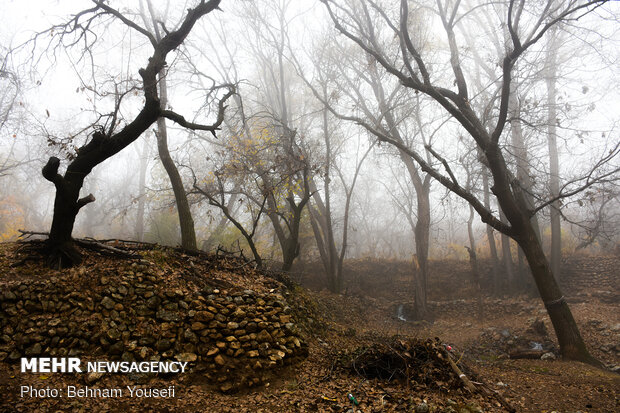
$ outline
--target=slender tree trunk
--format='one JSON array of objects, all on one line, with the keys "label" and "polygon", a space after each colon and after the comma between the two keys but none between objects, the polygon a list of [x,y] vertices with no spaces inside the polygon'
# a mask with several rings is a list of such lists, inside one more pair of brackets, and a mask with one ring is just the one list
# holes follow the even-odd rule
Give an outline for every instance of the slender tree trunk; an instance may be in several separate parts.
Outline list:
[{"label": "slender tree trunk", "polygon": [[[514,271],[513,262],[510,243],[510,238],[506,235],[502,233],[500,239],[501,237],[502,259],[502,264],[506,273],[505,282],[505,287],[508,292],[512,293],[514,286]],[[507,222],[506,218],[500,207],[500,217],[503,222]]]},{"label": "slender tree trunk", "polygon": [[148,160],[150,149],[149,143],[145,135],[140,162],[140,171],[138,184],[139,188],[138,193],[138,205],[136,219],[135,237],[139,241],[144,241],[144,220],[145,198],[145,193],[146,173],[148,165]]},{"label": "slender tree trunk", "polygon": [[[501,281],[500,276],[500,264],[493,228],[487,224],[486,227],[486,231],[492,264],[492,268],[493,290],[494,294],[498,294],[500,290],[500,285]],[[490,202],[490,195],[488,177],[486,169],[482,174],[483,184],[483,200],[485,208],[491,211]]]},{"label": "slender tree trunk", "polygon": [[[309,204],[308,208],[310,216],[310,222],[318,249],[321,262],[327,278],[327,283],[329,291],[335,292],[336,287],[334,274],[329,273],[329,258],[327,254],[321,223],[322,218],[318,209],[311,204]],[[314,196],[316,196],[316,191]]]},{"label": "slender tree trunk", "polygon": [[[417,203],[417,220],[414,231],[417,258],[419,263],[419,271],[414,271],[415,277],[414,281],[415,285],[414,305],[417,318],[424,319],[428,318],[429,314],[427,306],[428,255],[430,234],[430,180],[422,178],[411,157],[399,149],[399,156],[404,163],[415,187]],[[373,60],[368,66],[372,81],[371,85],[381,113],[389,129],[389,134],[400,143],[405,142],[399,131],[397,122],[388,104],[382,82],[377,70],[376,64]],[[377,128],[382,129],[382,125],[378,123]]]},{"label": "slender tree trunk", "polygon": [[[230,221],[226,214],[222,213],[222,214],[216,226],[210,233],[207,239],[203,240],[201,247],[201,250],[208,251],[212,248],[215,241],[216,237],[222,233]],[[239,195],[236,193],[239,187],[235,187],[231,196],[226,206],[227,210],[232,211],[229,215],[234,216],[239,207],[237,201],[239,199]]]},{"label": "slender tree trunk", "polygon": [[[332,160],[331,139],[328,128],[328,111],[325,107],[322,112],[322,130],[326,153],[325,171],[323,191],[324,195],[324,200],[319,194],[316,184],[312,178],[309,178],[310,190],[315,201],[315,208],[311,208],[310,215],[313,231],[316,239],[324,269],[327,276],[329,290],[338,294],[341,290],[342,282],[340,281],[341,275],[338,264],[339,256],[335,241],[333,229],[331,206],[331,187],[330,189]],[[324,86],[323,90],[325,95],[327,93]]]},{"label": "slender tree trunk", "polygon": [[[559,161],[557,141],[557,130],[556,126],[557,118],[557,92],[556,88],[557,66],[557,30],[555,26],[551,28],[549,35],[549,43],[546,66],[546,77],[548,116],[547,122],[548,132],[549,164],[549,183],[550,197],[553,198],[559,195],[560,188],[559,167]],[[551,269],[557,280],[561,277],[560,271],[561,261],[561,232],[560,209],[560,201],[555,201],[549,206],[551,229],[551,242],[550,261]]]},{"label": "slender tree trunk", "polygon": [[[324,183],[325,203],[325,211],[324,216],[325,224],[326,244],[328,256],[329,271],[335,279],[336,293],[339,293],[342,286],[338,272],[338,254],[334,238],[332,217],[331,204],[331,192],[330,190],[332,158],[331,143],[331,137],[328,128],[328,111],[325,107],[322,112],[322,122],[323,134],[326,150],[325,175]],[[327,95],[325,84],[323,88],[324,95]]]},{"label": "slender tree trunk", "polygon": [[277,239],[281,249],[283,262],[282,271],[290,271],[294,261],[298,256],[300,251],[299,234],[300,227],[303,209],[308,201],[310,197],[309,187],[305,187],[306,192],[299,204],[294,204],[294,199],[292,195],[287,200],[289,203],[292,216],[286,226],[288,229],[288,234],[285,233],[280,221],[280,217],[276,212],[276,202],[272,193],[267,198],[267,215],[272,222]]},{"label": "slender tree trunk", "polygon": [[[161,117],[157,119],[157,146],[160,159],[169,177],[175,198],[181,233],[181,243],[183,248],[189,250],[196,250],[197,246],[194,223],[186,193],[183,184],[182,179],[170,154],[168,149],[167,138],[167,130],[165,118]],[[167,104],[167,84],[164,69],[159,74],[160,100],[162,109],[165,109]]]},{"label": "slender tree trunk", "polygon": [[483,300],[479,269],[477,261],[476,250],[476,243],[473,231],[473,222],[475,214],[474,208],[470,205],[469,207],[470,213],[467,223],[468,235],[470,247],[469,246],[468,250],[472,272],[472,277],[476,288],[477,308],[477,313],[478,321],[482,322],[484,317],[483,310]]},{"label": "slender tree trunk", "polygon": [[[197,250],[197,245],[194,224],[186,192],[180,175],[168,150],[168,140],[166,122],[164,117],[157,118],[157,140],[159,157],[169,177],[175,198],[181,233],[181,243],[183,248],[189,250]],[[152,25],[151,29],[155,38],[158,42],[162,40],[162,34],[152,4],[151,0],[146,1],[150,16],[149,20],[142,9],[141,17],[144,21],[146,26],[148,27],[147,21],[150,20]],[[160,106],[161,110],[167,109],[167,90],[166,69],[163,65],[158,74],[158,80],[160,96]]]},{"label": "slender tree trunk", "polygon": [[528,276],[527,266],[524,261],[525,260],[524,253],[521,247],[519,245],[517,251],[517,270],[516,285],[517,289],[521,291],[525,288],[526,284],[526,280]]}]

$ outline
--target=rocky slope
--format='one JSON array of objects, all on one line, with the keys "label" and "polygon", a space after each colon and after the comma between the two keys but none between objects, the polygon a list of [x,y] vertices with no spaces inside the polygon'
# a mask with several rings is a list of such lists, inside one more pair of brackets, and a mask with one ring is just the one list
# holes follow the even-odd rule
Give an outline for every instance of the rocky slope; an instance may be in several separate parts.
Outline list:
[{"label": "rocky slope", "polygon": [[[98,359],[130,361],[176,360],[190,363],[192,372],[226,392],[263,384],[270,376],[270,372],[307,355],[307,347],[286,297],[291,294],[283,285],[236,259],[186,255],[168,250],[151,250],[142,252],[143,258],[136,260],[121,260],[91,256],[83,267],[62,273],[50,271],[45,277],[36,277],[35,262],[19,267],[0,279],[0,361],[15,363],[22,357],[60,357],[75,356],[85,359]],[[137,374],[129,377],[136,382],[148,381],[148,374]],[[244,275],[244,285],[239,285],[239,271]],[[176,265],[183,260],[186,266]]]}]

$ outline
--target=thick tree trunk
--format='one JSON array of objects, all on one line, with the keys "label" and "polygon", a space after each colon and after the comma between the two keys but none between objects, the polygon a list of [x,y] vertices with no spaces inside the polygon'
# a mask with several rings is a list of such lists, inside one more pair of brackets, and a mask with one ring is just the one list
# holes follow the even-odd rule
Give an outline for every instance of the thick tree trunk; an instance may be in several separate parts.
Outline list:
[{"label": "thick tree trunk", "polygon": [[72,191],[65,193],[62,191],[57,191],[54,204],[54,214],[49,236],[50,254],[48,261],[48,265],[52,268],[60,269],[80,264],[82,259],[81,255],[73,243],[71,236],[77,214],[79,210],[77,203],[77,195],[76,191]]},{"label": "thick tree trunk", "polygon": [[[79,260],[77,256],[73,259],[69,258],[75,250],[70,238],[79,208],[95,200],[92,194],[78,200],[80,190],[86,177],[94,167],[116,154],[132,143],[156,121],[162,113],[157,88],[157,75],[165,65],[165,60],[169,52],[175,49],[183,42],[194,26],[196,21],[219,6],[219,1],[202,2],[193,9],[188,10],[187,14],[177,29],[167,34],[161,41],[153,42],[154,49],[146,68],[141,68],[138,72],[143,81],[144,105],[137,116],[119,131],[96,131],[89,142],[77,150],[77,155],[68,166],[64,176],[58,174],[60,160],[54,157],[50,158],[42,171],[44,178],[55,184],[56,190],[52,227],[50,231],[49,245],[52,252],[50,256],[50,265],[56,267],[78,264]],[[103,3],[96,5],[98,9],[108,7]]]},{"label": "thick tree trunk", "polygon": [[492,144],[487,148],[486,155],[495,182],[494,191],[501,208],[511,225],[512,236],[521,248],[528,262],[541,298],[546,308],[553,325],[560,347],[561,354],[568,359],[581,361],[600,366],[601,364],[589,354],[572,314],[551,270],[541,244],[540,239],[532,219],[528,200],[525,193],[518,183],[511,182],[509,170],[498,146]]},{"label": "thick tree trunk", "polygon": [[283,260],[282,271],[290,271],[294,262],[295,258],[299,255],[300,246],[296,239],[287,239],[284,246],[282,251],[283,253]]},{"label": "thick tree trunk", "polygon": [[553,325],[559,343],[562,356],[568,359],[582,361],[591,364],[602,366],[600,362],[593,358],[589,353],[566,301],[553,275],[541,245],[533,228],[524,225],[519,234],[519,243],[527,259],[539,292]]},{"label": "thick tree trunk", "polygon": [[417,220],[414,233],[415,234],[416,253],[420,270],[415,273],[415,299],[414,304],[416,317],[420,319],[428,319],[429,313],[427,303],[427,288],[429,267],[428,263],[428,259],[430,232],[430,202],[427,191],[416,189],[417,201]]},{"label": "thick tree trunk", "polygon": [[[55,184],[56,190],[53,219],[48,240],[49,251],[48,266],[58,269],[79,265],[83,258],[72,241],[72,233],[76,217],[80,209],[87,204],[96,200],[92,194],[78,200],[85,176],[93,169],[86,167],[87,171],[80,173],[71,168],[75,163],[69,167],[64,177],[58,174],[60,160],[55,157],[51,157],[43,168],[42,173],[45,178]],[[93,140],[99,140],[101,135],[94,135]]]}]

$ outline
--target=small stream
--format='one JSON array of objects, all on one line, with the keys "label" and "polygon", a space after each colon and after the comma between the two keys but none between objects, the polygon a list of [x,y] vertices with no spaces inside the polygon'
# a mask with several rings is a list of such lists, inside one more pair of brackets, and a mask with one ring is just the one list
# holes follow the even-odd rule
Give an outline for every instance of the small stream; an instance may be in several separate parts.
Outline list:
[{"label": "small stream", "polygon": [[407,320],[404,315],[404,305],[402,304],[400,304],[397,309],[397,311],[396,316],[398,320],[406,322]]}]

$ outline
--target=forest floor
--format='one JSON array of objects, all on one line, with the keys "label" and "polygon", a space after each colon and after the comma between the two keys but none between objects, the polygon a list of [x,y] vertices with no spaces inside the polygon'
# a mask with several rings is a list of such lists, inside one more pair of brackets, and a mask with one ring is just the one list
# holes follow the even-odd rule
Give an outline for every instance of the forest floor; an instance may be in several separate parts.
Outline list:
[{"label": "forest floor", "polygon": [[[445,261],[431,263],[430,298],[433,322],[403,321],[396,316],[400,305],[405,319],[411,307],[412,283],[407,264],[388,261],[360,260],[349,265],[347,294],[336,295],[317,288],[317,277],[301,272],[296,279],[311,288],[301,290],[306,299],[301,305],[313,304],[308,311],[315,320],[303,320],[310,328],[308,333],[309,357],[300,363],[286,368],[274,380],[262,387],[233,394],[223,394],[186,376],[171,380],[156,378],[149,383],[150,387],[176,386],[175,399],[81,399],[73,401],[50,399],[19,400],[15,395],[22,375],[15,364],[0,363],[0,411],[49,412],[65,411],[126,412],[158,411],[209,412],[426,412],[506,412],[508,405],[521,412],[620,412],[620,375],[611,371],[620,365],[620,257],[572,257],[565,260],[561,282],[564,292],[585,340],[593,355],[608,366],[606,371],[580,363],[560,360],[552,327],[540,299],[524,295],[516,297],[484,297],[483,319],[479,320],[467,262]],[[355,369],[347,368],[364,354],[377,353],[414,338],[428,344],[431,352],[449,345],[459,367],[476,383],[484,383],[488,391],[472,394],[461,387],[450,371],[434,371],[442,368],[425,359],[414,366],[424,381],[389,380],[364,376]],[[29,384],[40,387],[75,384],[76,378],[71,375],[29,375]],[[508,353],[537,345],[559,357],[548,360],[509,359]],[[13,261],[14,244],[0,244],[0,284],[14,272],[9,266]],[[109,387],[123,384],[124,376],[104,376],[96,386]],[[29,264],[39,276],[45,276],[42,264]],[[353,394],[359,403],[353,411],[347,394]],[[397,356],[411,355],[403,350]],[[494,391],[502,397],[492,397]],[[250,282],[245,275],[243,284]],[[424,341],[437,337],[438,341]]]}]

